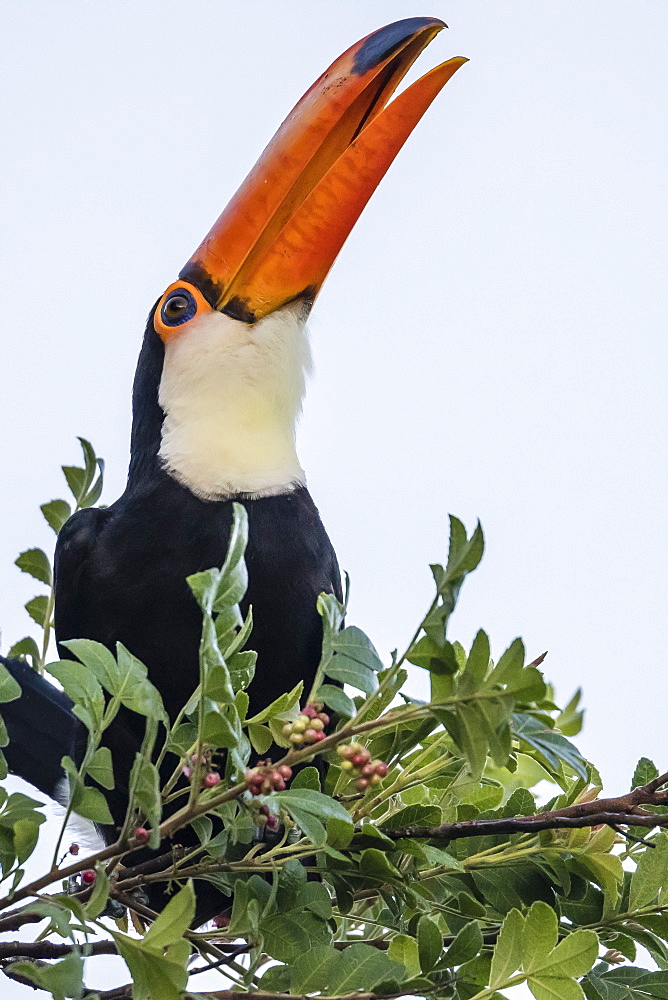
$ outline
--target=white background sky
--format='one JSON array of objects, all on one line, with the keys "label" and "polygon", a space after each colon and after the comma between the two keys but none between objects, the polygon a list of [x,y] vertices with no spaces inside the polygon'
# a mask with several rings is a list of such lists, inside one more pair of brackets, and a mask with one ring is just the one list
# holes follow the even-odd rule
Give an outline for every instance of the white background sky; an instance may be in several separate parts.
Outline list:
[{"label": "white background sky", "polygon": [[[365,628],[383,653],[406,642],[431,598],[429,563],[445,558],[448,511],[472,525],[480,516],[489,541],[483,565],[465,587],[450,635],[468,644],[480,625],[489,631],[496,654],[521,633],[532,657],[547,648],[546,672],[563,702],[582,684],[588,713],[580,747],[598,764],[611,794],[624,791],[641,753],[668,769],[666,726],[666,469],[665,465],[666,223],[666,6],[663,0],[564,2],[339,1],[100,2],[9,0],[2,8],[2,304],[0,611],[4,651],[30,627],[22,603],[37,591],[11,564],[22,548],[53,543],[37,505],[63,493],[59,464],[78,460],[77,433],[89,437],[108,464],[106,503],[121,493],[127,466],[131,382],[147,311],[187,259],[297,98],[340,52],[367,32],[401,17],[436,14],[451,24],[419,59],[418,73],[455,54],[470,57],[423,119],[365,211],[323,290],[310,323],[316,364],[300,433],[300,458],[341,562],[352,576],[351,621]],[[427,689],[417,670],[411,688],[418,696]]]}]

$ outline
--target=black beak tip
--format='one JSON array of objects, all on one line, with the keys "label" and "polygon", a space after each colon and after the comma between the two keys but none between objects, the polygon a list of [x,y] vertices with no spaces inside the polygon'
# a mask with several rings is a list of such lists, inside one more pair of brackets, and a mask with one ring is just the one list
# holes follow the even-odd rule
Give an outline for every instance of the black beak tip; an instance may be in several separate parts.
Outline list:
[{"label": "black beak tip", "polygon": [[398,48],[412,36],[422,29],[431,25],[442,27],[448,27],[443,21],[437,18],[421,17],[414,17],[400,20],[392,23],[380,29],[369,36],[356,54],[353,66],[353,73],[361,75],[373,69],[376,65],[389,57]]}]

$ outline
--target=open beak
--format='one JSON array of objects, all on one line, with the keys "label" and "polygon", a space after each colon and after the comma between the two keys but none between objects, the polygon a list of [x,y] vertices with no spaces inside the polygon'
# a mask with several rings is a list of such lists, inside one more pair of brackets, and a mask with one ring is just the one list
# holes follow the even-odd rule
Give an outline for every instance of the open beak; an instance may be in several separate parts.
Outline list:
[{"label": "open beak", "polygon": [[295,298],[312,302],[358,217],[405,140],[440,90],[466,59],[456,57],[430,71],[387,105],[392,93],[425,47],[445,25],[435,18],[411,18],[388,25],[367,36],[342,54],[297,103],[207,236],[180,272],[180,279],[198,288],[211,307],[251,324]]}]

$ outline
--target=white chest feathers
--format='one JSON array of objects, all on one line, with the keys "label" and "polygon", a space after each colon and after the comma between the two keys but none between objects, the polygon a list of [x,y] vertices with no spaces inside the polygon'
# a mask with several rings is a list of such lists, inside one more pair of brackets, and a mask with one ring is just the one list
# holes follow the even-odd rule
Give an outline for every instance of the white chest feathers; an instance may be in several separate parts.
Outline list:
[{"label": "white chest feathers", "polygon": [[159,402],[165,414],[160,456],[167,471],[203,499],[218,499],[241,494],[257,497],[289,492],[306,481],[295,450],[295,434],[311,360],[302,306],[294,302],[251,326],[214,311],[192,321],[166,344],[163,370],[159,390]]}]

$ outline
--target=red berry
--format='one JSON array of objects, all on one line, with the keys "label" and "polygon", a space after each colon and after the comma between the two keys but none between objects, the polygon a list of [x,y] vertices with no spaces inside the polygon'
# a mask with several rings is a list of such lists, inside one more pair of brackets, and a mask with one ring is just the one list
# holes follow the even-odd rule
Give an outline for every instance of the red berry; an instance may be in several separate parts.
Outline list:
[{"label": "red berry", "polygon": [[318,718],[322,721],[323,725],[326,726],[330,723],[330,719],[329,715],[323,712],[322,712],[318,714]]},{"label": "red berry", "polygon": [[362,767],[361,771],[361,775],[365,777],[369,777],[375,773],[375,768],[373,764],[369,763]]},{"label": "red berry", "polygon": [[383,777],[387,775],[388,771],[388,765],[384,762],[380,761],[375,764],[375,773]]},{"label": "red berry", "polygon": [[230,915],[222,913],[214,917],[213,920],[214,926],[217,928],[225,928],[229,926],[230,920]]},{"label": "red berry", "polygon": [[137,827],[134,833],[135,839],[138,843],[143,844],[147,843],[150,838],[149,832],[146,828],[142,827]]},{"label": "red berry", "polygon": [[95,871],[91,870],[84,870],[81,876],[83,883],[87,885],[91,885],[95,882],[96,876]]},{"label": "red berry", "polygon": [[326,734],[322,731],[320,731],[315,733],[314,742],[320,742],[326,738]]},{"label": "red berry", "polygon": [[80,850],[80,846],[76,843],[72,843],[69,849],[69,853],[74,856],[78,855],[78,854]]},{"label": "red berry", "polygon": [[356,783],[357,790],[361,792],[365,792],[369,786],[369,780],[366,778],[360,778]]},{"label": "red berry", "polygon": [[292,770],[289,766],[285,765],[280,765],[277,769],[279,773],[285,780],[289,780],[292,776]]},{"label": "red berry", "polygon": [[211,771],[205,775],[203,780],[203,784],[205,788],[212,788],[220,782],[220,776],[216,771]]},{"label": "red berry", "polygon": [[266,822],[267,828],[271,831],[275,831],[279,826],[279,817],[272,814],[267,816]]}]

